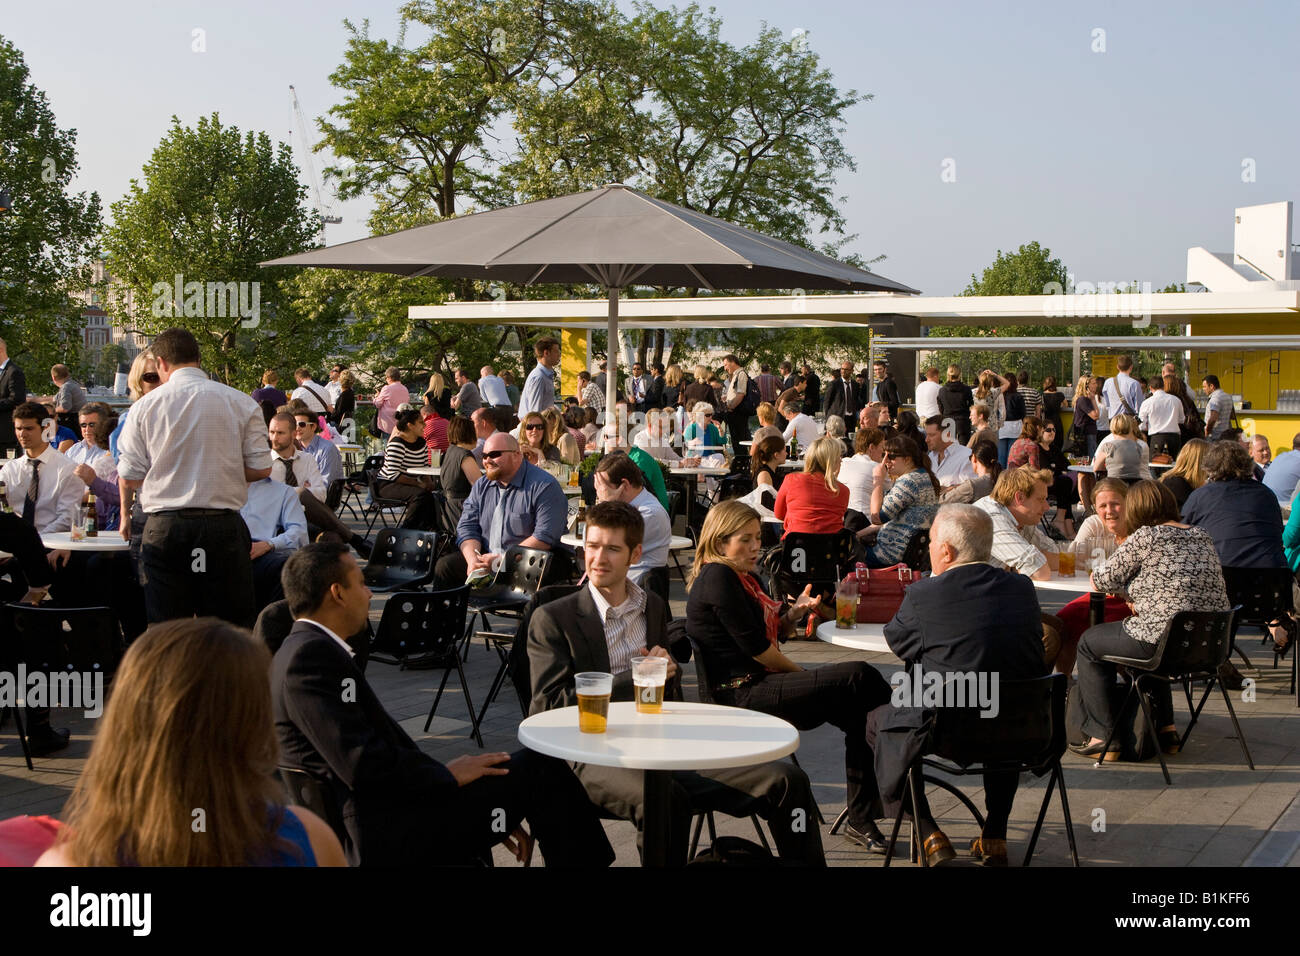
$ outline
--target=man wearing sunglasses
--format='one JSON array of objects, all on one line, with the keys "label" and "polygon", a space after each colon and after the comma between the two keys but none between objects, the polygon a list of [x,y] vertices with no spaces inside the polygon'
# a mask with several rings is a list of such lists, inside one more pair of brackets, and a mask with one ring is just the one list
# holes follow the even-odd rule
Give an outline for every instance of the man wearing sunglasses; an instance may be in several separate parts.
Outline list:
[{"label": "man wearing sunglasses", "polygon": [[320,436],[317,418],[311,414],[294,414],[295,428],[294,436],[297,447],[308,454],[315,460],[327,490],[334,481],[344,477],[341,455],[334,443]]},{"label": "man wearing sunglasses", "polygon": [[557,480],[548,473],[524,460],[517,441],[511,434],[499,432],[487,439],[483,454],[485,474],[474,485],[465,503],[457,529],[457,550],[441,558],[435,569],[435,588],[442,589],[457,587],[464,583],[470,573],[481,568],[491,568],[495,560],[515,545],[549,552],[558,544],[567,527],[568,511],[567,499]]}]

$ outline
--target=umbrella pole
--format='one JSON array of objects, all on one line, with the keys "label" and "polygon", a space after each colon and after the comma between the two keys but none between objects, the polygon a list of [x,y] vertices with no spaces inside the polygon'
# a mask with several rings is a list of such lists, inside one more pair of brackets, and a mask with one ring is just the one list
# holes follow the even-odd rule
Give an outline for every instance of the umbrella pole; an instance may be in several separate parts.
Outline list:
[{"label": "umbrella pole", "polygon": [[617,412],[616,406],[618,363],[618,348],[617,331],[620,288],[610,287],[608,291],[607,345],[606,422],[613,420],[616,426],[622,427],[623,423],[617,421],[616,417],[611,419]]}]

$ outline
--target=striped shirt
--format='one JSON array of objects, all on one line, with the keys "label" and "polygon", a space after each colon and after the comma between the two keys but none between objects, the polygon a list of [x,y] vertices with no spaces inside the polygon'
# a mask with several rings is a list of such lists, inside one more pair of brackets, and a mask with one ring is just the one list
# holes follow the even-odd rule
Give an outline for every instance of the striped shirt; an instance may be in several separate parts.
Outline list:
[{"label": "striped shirt", "polygon": [[385,449],[384,462],[379,473],[380,479],[393,480],[411,468],[428,466],[429,460],[428,446],[423,436],[409,444],[395,432],[390,438]]},{"label": "striped shirt", "polygon": [[628,597],[617,607],[612,607],[593,584],[589,583],[588,587],[603,624],[610,661],[610,673],[617,675],[631,670],[631,658],[641,655],[641,650],[646,647],[646,593],[629,579],[626,583]]}]

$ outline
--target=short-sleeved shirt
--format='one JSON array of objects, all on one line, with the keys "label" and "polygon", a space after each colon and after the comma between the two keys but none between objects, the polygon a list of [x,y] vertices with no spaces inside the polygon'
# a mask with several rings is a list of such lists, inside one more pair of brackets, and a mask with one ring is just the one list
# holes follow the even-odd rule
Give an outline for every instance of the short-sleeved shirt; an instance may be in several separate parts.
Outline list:
[{"label": "short-sleeved shirt", "polygon": [[54,403],[56,408],[62,408],[71,413],[76,413],[85,405],[87,400],[85,392],[81,385],[69,377],[59,388],[56,394]]},{"label": "short-sleeved shirt", "polygon": [[397,410],[401,405],[409,403],[410,395],[405,386],[399,382],[385,384],[380,390],[375,402],[376,414],[375,427],[380,431],[389,435],[395,429],[395,418]]},{"label": "short-sleeved shirt", "polygon": [[880,513],[885,522],[879,533],[875,544],[870,550],[870,555],[878,565],[891,565],[901,559],[913,535],[919,530],[930,527],[938,507],[938,499],[929,475],[923,468],[917,468],[897,479],[883,500]]},{"label": "short-sleeved shirt", "polygon": [[1292,450],[1278,455],[1266,471],[1263,484],[1272,491],[1281,503],[1291,503],[1297,486],[1300,482],[1300,451]]},{"label": "short-sleeved shirt", "polygon": [[471,381],[466,381],[457,394],[456,412],[461,415],[468,416],[481,407],[483,403],[480,391],[475,383]]},{"label": "short-sleeved shirt", "polygon": [[667,567],[671,537],[671,527],[666,509],[651,490],[647,487],[629,502],[642,516],[644,523],[644,532],[641,560],[629,570],[630,577],[639,582],[645,573],[653,569]]},{"label": "short-sleeved shirt", "polygon": [[817,438],[821,437],[821,428],[816,421],[804,412],[801,412],[793,418],[789,420],[783,434],[784,439],[788,442],[791,437],[797,438],[801,449],[807,449]]},{"label": "short-sleeved shirt", "polygon": [[1231,397],[1221,389],[1215,389],[1208,399],[1205,418],[1207,422],[1212,412],[1218,413],[1210,438],[1216,440],[1231,427],[1231,418],[1234,412],[1234,406]]},{"label": "short-sleeved shirt", "polygon": [[819,474],[796,473],[788,475],[782,483],[774,507],[774,514],[783,521],[786,532],[821,534],[834,534],[842,528],[850,497],[849,488],[842,482],[837,482],[837,490],[833,493],[827,488],[825,477]]},{"label": "short-sleeved shirt", "polygon": [[476,482],[465,503],[457,529],[457,546],[471,539],[479,540],[490,553],[499,553],[531,536],[553,547],[557,545],[567,529],[568,504],[564,491],[553,476],[524,460],[507,485],[484,476]]},{"label": "short-sleeved shirt", "polygon": [[1010,511],[991,497],[985,497],[974,502],[974,506],[982,509],[992,517],[994,532],[992,555],[993,563],[1012,571],[1031,576],[1047,563],[1043,551],[1055,550],[1055,545],[1038,525],[1021,528]]}]

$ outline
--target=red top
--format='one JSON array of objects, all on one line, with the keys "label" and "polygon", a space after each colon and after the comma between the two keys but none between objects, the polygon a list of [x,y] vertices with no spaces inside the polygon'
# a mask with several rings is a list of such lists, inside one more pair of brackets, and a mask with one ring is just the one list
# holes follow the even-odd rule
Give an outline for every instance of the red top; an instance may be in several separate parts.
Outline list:
[{"label": "red top", "polygon": [[1011,446],[1008,457],[1008,468],[1027,466],[1036,470],[1040,468],[1040,457],[1041,447],[1036,440],[1025,438],[1018,438]]},{"label": "red top", "polygon": [[448,434],[448,421],[435,413],[426,420],[424,430],[424,437],[429,449],[444,453],[449,447]]},{"label": "red top", "polygon": [[773,513],[783,520],[785,532],[832,534],[843,528],[845,513],[848,507],[849,491],[845,483],[837,482],[837,493],[833,494],[827,490],[824,476],[819,474],[792,473],[786,476],[777,495]]}]

